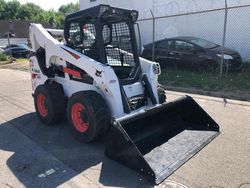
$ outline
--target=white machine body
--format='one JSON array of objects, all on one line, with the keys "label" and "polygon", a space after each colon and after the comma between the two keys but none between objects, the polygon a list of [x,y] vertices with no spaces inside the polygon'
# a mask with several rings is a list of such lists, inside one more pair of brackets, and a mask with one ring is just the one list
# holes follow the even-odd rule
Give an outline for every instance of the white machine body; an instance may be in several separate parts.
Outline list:
[{"label": "white machine body", "polygon": [[[120,118],[129,115],[124,112],[119,81],[112,67],[105,65],[90,58],[66,46],[53,37],[54,32],[56,35],[64,33],[59,30],[55,30],[55,32],[51,29],[47,31],[41,24],[31,24],[30,29],[30,37],[32,49],[35,52],[41,47],[45,49],[46,53],[46,67],[48,68],[52,66],[63,66],[65,74],[65,77],[61,77],[56,75],[52,79],[43,74],[39,66],[37,57],[35,55],[30,57],[30,68],[32,80],[32,86],[33,92],[39,85],[43,85],[45,82],[54,81],[63,85],[64,92],[66,97],[71,97],[74,93],[91,90],[95,91],[102,95],[109,107],[114,118]],[[160,73],[160,67],[158,63],[152,62],[142,58],[140,58],[141,73],[146,75],[150,83],[154,96],[159,104],[159,101],[157,92],[158,76]],[[76,76],[74,71],[72,71],[66,68],[67,62],[84,71],[95,80],[92,84],[83,83],[70,79],[70,75]],[[128,85],[122,86],[128,98],[140,95],[144,93],[144,88],[141,81]],[[147,105],[133,111],[131,111],[132,114],[152,108],[154,106],[149,99]]]}]

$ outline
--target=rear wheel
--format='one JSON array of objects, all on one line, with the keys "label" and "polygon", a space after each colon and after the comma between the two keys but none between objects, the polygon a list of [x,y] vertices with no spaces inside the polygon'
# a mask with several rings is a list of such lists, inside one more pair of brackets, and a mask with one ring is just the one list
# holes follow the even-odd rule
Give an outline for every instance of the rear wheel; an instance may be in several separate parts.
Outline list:
[{"label": "rear wheel", "polygon": [[96,140],[100,136],[106,132],[110,125],[111,116],[110,115],[109,109],[106,103],[102,97],[97,93],[93,91],[87,91],[81,92],[75,94],[69,99],[67,109],[67,115],[69,123],[76,137],[81,141],[86,142],[90,142]]},{"label": "rear wheel", "polygon": [[48,84],[42,85],[37,87],[34,94],[34,100],[36,112],[41,121],[45,124],[50,125],[60,122],[63,118],[65,113],[65,100],[62,86],[60,84],[56,83],[51,83],[53,84]]}]

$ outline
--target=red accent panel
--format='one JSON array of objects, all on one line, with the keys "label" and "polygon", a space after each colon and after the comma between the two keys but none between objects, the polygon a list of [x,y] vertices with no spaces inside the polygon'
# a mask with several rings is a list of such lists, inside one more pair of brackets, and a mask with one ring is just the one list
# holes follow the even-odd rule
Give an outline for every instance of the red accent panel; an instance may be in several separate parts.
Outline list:
[{"label": "red accent panel", "polygon": [[78,60],[78,59],[82,58],[80,56],[66,49],[62,48],[63,49],[73,56],[74,58]]},{"label": "red accent panel", "polygon": [[64,72],[74,76],[77,77],[81,78],[79,77],[81,77],[81,73],[72,69],[68,68],[64,68],[63,70]]}]

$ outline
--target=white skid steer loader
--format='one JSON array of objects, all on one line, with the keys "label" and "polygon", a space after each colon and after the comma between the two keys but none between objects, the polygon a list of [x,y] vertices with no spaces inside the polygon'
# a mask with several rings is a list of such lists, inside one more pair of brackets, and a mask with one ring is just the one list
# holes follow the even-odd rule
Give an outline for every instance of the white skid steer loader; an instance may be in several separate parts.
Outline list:
[{"label": "white skid steer loader", "polygon": [[105,154],[109,157],[122,163],[134,169],[142,174],[150,181],[157,184],[161,182],[215,138],[219,133],[219,125],[190,97],[185,97],[170,103],[166,103],[165,91],[158,87],[158,76],[161,71],[159,64],[140,58],[136,41],[135,26],[138,16],[138,11],[117,8],[106,5],[101,5],[77,12],[66,17],[64,28],[64,43],[59,42],[51,35],[54,30],[47,30],[38,24],[30,24],[30,37],[33,53],[30,58],[32,84],[35,107],[38,116],[44,124],[51,125],[57,123],[62,120],[65,113],[74,134],[83,142],[90,142],[98,138],[105,133],[109,133]]}]

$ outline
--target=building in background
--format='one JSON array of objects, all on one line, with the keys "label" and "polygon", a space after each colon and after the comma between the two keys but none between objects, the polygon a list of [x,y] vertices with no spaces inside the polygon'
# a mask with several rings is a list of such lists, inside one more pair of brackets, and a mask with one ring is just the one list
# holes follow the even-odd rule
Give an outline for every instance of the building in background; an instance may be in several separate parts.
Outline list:
[{"label": "building in background", "polygon": [[[80,0],[81,9],[84,9],[101,4],[106,4],[123,8],[134,9],[139,11],[139,21],[142,40],[142,44],[144,45],[153,41],[153,19],[150,10],[154,14],[155,20],[155,40],[179,36],[193,36],[203,38],[209,40],[218,44],[222,44],[225,18],[225,0],[157,0]],[[250,20],[250,0],[227,0],[228,9],[226,37],[226,46],[240,52],[244,60],[250,61],[250,24],[248,24],[248,20]]]},{"label": "building in background", "polygon": [[[9,32],[11,33],[11,37],[10,40],[11,44],[28,44],[29,32],[29,26],[31,22],[30,21],[20,20],[0,20],[0,47],[3,47],[7,45],[8,44],[7,33]],[[45,28],[49,28],[52,26],[48,23],[41,23]]]}]

